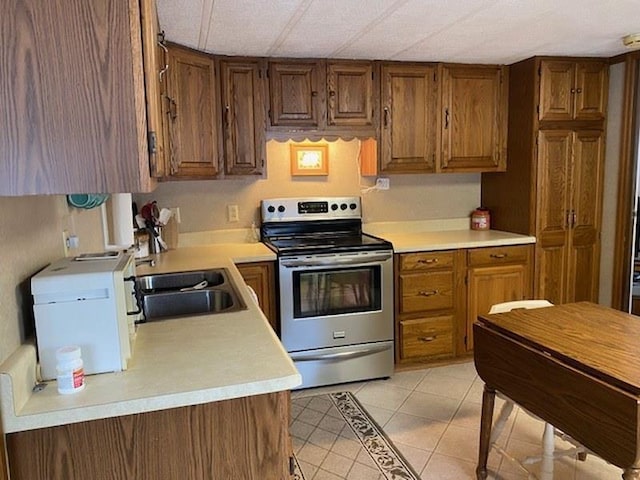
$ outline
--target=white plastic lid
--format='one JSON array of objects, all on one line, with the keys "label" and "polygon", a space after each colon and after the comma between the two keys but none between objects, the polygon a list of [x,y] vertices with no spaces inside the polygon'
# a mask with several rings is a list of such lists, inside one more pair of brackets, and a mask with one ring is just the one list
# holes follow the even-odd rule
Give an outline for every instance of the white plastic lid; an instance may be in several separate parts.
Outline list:
[{"label": "white plastic lid", "polygon": [[65,346],[60,348],[56,350],[56,359],[58,363],[65,363],[73,361],[77,359],[81,358],[81,350],[79,346],[69,345],[71,346]]}]

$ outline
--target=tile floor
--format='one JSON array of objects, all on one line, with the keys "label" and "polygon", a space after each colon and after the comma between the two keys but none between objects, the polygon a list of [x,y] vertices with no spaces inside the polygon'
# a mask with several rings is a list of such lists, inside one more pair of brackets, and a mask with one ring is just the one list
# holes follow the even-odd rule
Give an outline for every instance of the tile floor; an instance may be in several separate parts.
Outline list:
[{"label": "tile floor", "polygon": [[[395,373],[390,379],[355,383],[295,391],[292,397],[313,395],[324,392],[349,390],[354,394],[424,480],[475,480],[475,469],[477,458],[481,403],[483,383],[476,374],[473,361],[457,364]],[[508,453],[518,458],[540,453],[543,424],[517,408],[507,424],[501,440]],[[621,480],[621,470],[589,454],[584,462],[567,457],[554,461],[554,480]],[[489,456],[490,480],[526,479],[528,475],[493,451]],[[313,477],[306,480],[331,480],[342,478],[323,472],[313,472]],[[339,455],[349,456],[348,450],[338,450],[338,456],[333,461],[340,461]],[[566,448],[570,445],[558,439],[556,448]],[[299,449],[302,444],[294,435],[294,449]],[[345,478],[356,480],[362,477],[349,475]],[[531,470],[537,473],[539,469],[534,465]],[[498,399],[496,409],[502,404]]]}]

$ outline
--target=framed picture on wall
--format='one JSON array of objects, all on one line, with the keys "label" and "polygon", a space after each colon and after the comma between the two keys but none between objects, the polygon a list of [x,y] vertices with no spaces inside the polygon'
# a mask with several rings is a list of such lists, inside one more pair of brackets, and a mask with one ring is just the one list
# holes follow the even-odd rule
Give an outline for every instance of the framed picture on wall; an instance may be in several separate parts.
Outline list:
[{"label": "framed picture on wall", "polygon": [[292,143],[290,146],[291,168],[291,176],[324,176],[328,175],[328,144],[296,144]]}]

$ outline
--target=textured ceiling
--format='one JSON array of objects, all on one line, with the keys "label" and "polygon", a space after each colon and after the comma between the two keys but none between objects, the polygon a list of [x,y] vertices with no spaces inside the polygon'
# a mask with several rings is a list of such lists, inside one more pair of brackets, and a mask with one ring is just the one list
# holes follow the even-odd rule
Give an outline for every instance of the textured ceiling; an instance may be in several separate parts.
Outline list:
[{"label": "textured ceiling", "polygon": [[266,0],[158,0],[160,23],[170,41],[217,54],[283,57],[317,57],[379,59],[410,61],[440,61],[509,64],[534,55],[613,56],[627,51],[620,40],[624,35],[640,32],[640,0]]}]

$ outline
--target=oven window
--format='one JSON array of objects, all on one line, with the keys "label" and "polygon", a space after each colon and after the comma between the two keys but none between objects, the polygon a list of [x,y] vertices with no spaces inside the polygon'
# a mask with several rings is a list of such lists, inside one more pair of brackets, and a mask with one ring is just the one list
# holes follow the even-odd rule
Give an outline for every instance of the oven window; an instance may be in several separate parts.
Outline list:
[{"label": "oven window", "polygon": [[294,318],[300,318],[343,314],[347,313],[366,312],[381,310],[381,266],[377,266],[303,271],[293,272]]}]

